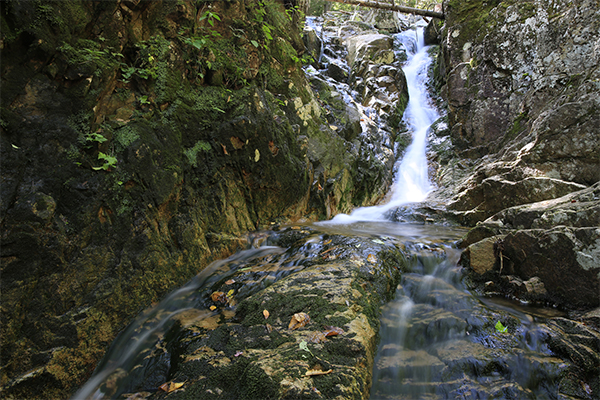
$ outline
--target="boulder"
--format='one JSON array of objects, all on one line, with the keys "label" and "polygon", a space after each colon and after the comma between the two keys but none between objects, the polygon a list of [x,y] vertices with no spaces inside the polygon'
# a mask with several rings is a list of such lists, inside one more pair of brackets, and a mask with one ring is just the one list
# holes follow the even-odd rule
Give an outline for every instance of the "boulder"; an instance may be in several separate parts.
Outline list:
[{"label": "boulder", "polygon": [[394,58],[394,53],[392,49],[393,45],[393,40],[390,36],[381,34],[365,34],[367,35],[353,36],[347,39],[348,56],[347,58],[349,66],[352,68],[358,60],[366,59],[375,64],[389,64],[393,62]]},{"label": "boulder", "polygon": [[[483,288],[483,283],[491,280],[497,283],[488,290],[503,292],[524,300],[548,302],[567,308],[588,309],[600,305],[600,231],[598,224],[600,213],[600,182],[592,187],[568,194],[556,199],[508,208],[489,218],[470,231],[460,245],[467,248],[461,257],[461,265],[468,267],[469,275],[476,282],[475,287]],[[499,255],[492,247],[499,239],[502,248],[503,270],[499,271]],[[501,274],[515,276],[506,279]]]}]

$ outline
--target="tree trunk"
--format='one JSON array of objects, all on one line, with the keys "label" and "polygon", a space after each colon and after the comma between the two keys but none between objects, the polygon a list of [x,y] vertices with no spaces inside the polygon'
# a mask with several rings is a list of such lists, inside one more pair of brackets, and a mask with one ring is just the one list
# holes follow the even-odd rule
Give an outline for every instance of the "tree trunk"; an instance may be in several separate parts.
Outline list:
[{"label": "tree trunk", "polygon": [[439,12],[432,11],[391,4],[368,0],[325,0],[331,2],[336,2],[355,5],[374,8],[383,9],[405,13],[413,14],[430,17],[441,19],[444,19],[444,14]]}]

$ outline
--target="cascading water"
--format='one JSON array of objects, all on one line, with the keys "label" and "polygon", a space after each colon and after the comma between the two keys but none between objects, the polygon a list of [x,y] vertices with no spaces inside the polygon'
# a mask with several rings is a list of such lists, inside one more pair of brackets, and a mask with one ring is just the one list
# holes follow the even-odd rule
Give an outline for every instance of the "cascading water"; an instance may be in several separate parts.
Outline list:
[{"label": "cascading water", "polygon": [[[239,281],[246,275],[247,283],[239,287],[236,298],[241,301],[276,281],[305,267],[342,256],[334,253],[335,246],[325,250],[333,235],[366,237],[370,241],[383,244],[382,237],[410,259],[396,291],[396,299],[385,306],[381,317],[380,342],[373,369],[371,399],[498,398],[556,398],[558,382],[566,367],[563,361],[554,357],[546,344],[546,338],[552,335],[551,330],[534,319],[532,310],[520,312],[476,298],[462,286],[456,265],[461,252],[448,245],[464,234],[463,230],[430,224],[414,225],[391,222],[386,217],[391,210],[408,203],[423,201],[432,187],[428,179],[426,153],[428,128],[439,116],[427,94],[425,82],[431,60],[423,43],[421,30],[400,33],[397,37],[407,50],[408,61],[404,68],[410,96],[404,119],[414,139],[397,165],[395,179],[387,204],[356,209],[351,215],[340,215],[318,226],[318,232],[326,232],[328,239],[315,233],[295,248],[267,247],[243,251],[228,259],[213,263],[188,284],[139,317],[114,342],[93,376],[74,396],[73,400],[118,398],[125,393],[143,388],[157,388],[172,372],[161,371],[160,355],[148,355],[166,342],[171,327],[185,319],[182,315],[188,311],[195,322],[216,317],[206,301],[213,289],[234,277]],[[511,324],[511,334],[495,335],[494,324],[501,320]],[[356,249],[364,248],[360,243],[351,245]],[[309,393],[317,397],[318,390]]]},{"label": "cascading water", "polygon": [[340,214],[325,224],[348,223],[360,221],[378,221],[385,220],[387,212],[404,204],[423,201],[431,189],[431,184],[428,178],[428,167],[426,155],[427,139],[427,132],[432,123],[440,117],[427,92],[426,83],[428,71],[432,59],[428,54],[428,47],[424,45],[423,33],[422,28],[399,33],[396,37],[401,41],[406,49],[408,60],[403,69],[406,77],[409,95],[409,101],[405,111],[404,120],[413,138],[401,161],[397,164],[395,178],[389,196],[389,200],[386,204],[370,207],[357,208],[350,215]]}]

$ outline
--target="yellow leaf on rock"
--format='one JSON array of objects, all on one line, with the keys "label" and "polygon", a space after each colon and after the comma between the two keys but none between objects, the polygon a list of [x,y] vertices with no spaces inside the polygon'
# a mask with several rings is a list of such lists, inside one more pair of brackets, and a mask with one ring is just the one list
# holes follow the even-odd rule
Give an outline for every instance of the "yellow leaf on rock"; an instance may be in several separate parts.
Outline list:
[{"label": "yellow leaf on rock", "polygon": [[159,389],[167,393],[170,393],[178,389],[184,385],[184,383],[172,382],[167,382],[159,387]]},{"label": "yellow leaf on rock", "polygon": [[290,329],[294,330],[303,327],[310,322],[310,318],[308,314],[304,313],[297,313],[293,315],[293,316],[288,327],[288,329]]},{"label": "yellow leaf on rock", "polygon": [[270,314],[269,311],[265,309],[264,311],[263,309],[263,314],[265,319],[269,319],[268,318]]},{"label": "yellow leaf on rock", "polygon": [[236,282],[235,281],[234,279],[230,279],[224,283],[227,285],[230,285]]}]

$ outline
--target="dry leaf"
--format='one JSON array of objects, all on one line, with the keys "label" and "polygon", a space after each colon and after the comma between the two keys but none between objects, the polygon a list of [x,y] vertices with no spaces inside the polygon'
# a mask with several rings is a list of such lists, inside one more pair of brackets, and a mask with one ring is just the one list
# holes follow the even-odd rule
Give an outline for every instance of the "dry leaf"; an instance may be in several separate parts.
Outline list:
[{"label": "dry leaf", "polygon": [[265,309],[264,311],[263,309],[263,314],[265,319],[269,319],[268,318],[270,314],[269,311]]},{"label": "dry leaf", "polygon": [[170,393],[178,389],[184,385],[184,383],[172,382],[167,382],[159,387],[159,389],[167,393]]},{"label": "dry leaf", "polygon": [[305,376],[313,376],[324,375],[328,374],[332,372],[332,369],[330,369],[326,371],[318,370],[308,370],[305,374]]},{"label": "dry leaf", "polygon": [[304,313],[296,313],[292,318],[288,327],[288,329],[290,329],[294,330],[303,327],[310,322],[310,318],[308,314]]},{"label": "dry leaf", "polygon": [[230,279],[224,283],[226,284],[224,285],[230,285],[236,282],[234,279]]},{"label": "dry leaf", "polygon": [[370,253],[367,257],[367,261],[374,264],[375,263],[377,262],[377,259],[375,255],[371,254]]},{"label": "dry leaf", "polygon": [[271,333],[273,329],[271,325],[267,323],[265,326],[266,329],[269,334]]},{"label": "dry leaf", "polygon": [[323,333],[326,337],[335,336],[341,334],[345,333],[344,332],[341,328],[337,327],[329,326],[324,328],[326,329]]},{"label": "dry leaf", "polygon": [[244,144],[244,142],[237,137],[231,136],[230,139],[230,141],[233,147],[238,150],[243,148]]},{"label": "dry leaf", "polygon": [[211,298],[213,302],[220,302],[226,304],[228,301],[227,297],[225,294],[225,293],[218,291],[212,293]]},{"label": "dry leaf", "polygon": [[208,308],[212,311],[214,311],[217,307],[213,305]]}]

